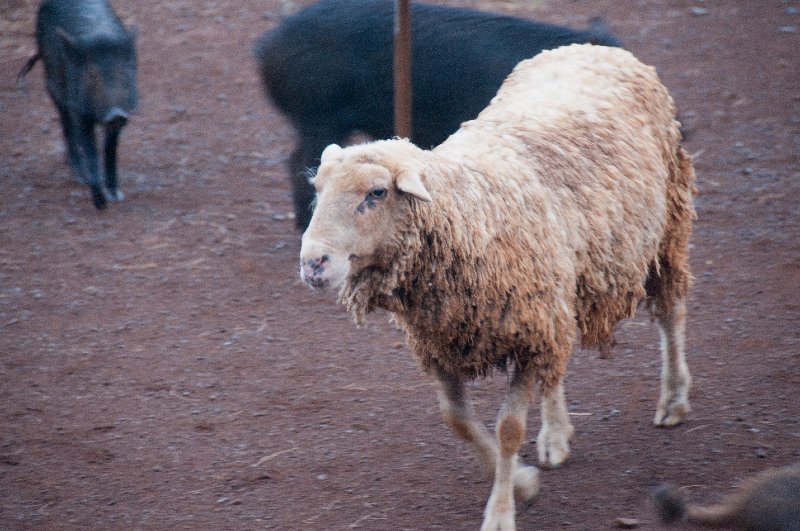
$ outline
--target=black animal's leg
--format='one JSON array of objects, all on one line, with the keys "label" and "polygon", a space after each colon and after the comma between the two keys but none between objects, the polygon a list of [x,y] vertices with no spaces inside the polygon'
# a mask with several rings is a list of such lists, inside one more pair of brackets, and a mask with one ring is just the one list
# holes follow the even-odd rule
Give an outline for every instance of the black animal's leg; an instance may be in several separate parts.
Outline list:
[{"label": "black animal's leg", "polygon": [[313,201],[315,197],[315,192],[313,186],[307,181],[310,175],[311,163],[308,150],[302,143],[296,147],[290,158],[288,165],[289,176],[292,187],[296,228],[302,232],[307,228],[313,213]]},{"label": "black animal's leg", "polygon": [[316,195],[314,188],[309,182],[309,177],[313,175],[320,162],[320,156],[325,147],[334,143],[342,143],[348,133],[327,133],[323,132],[305,133],[301,132],[298,145],[291,157],[289,163],[289,170],[292,187],[297,229],[304,232],[309,224],[313,214],[314,202]]},{"label": "black animal's leg", "polygon": [[94,122],[91,118],[81,117],[78,126],[77,137],[80,145],[85,155],[85,164],[88,169],[89,179],[89,183],[92,193],[93,202],[98,209],[106,208],[108,199],[102,182],[100,176],[97,150],[95,141]]},{"label": "black animal's leg", "polygon": [[124,195],[118,186],[117,169],[117,152],[118,140],[123,127],[115,124],[106,125],[105,136],[104,155],[105,177],[105,181],[109,199],[121,201],[124,197]]},{"label": "black animal's leg", "polygon": [[89,182],[89,176],[82,162],[80,143],[77,136],[77,131],[72,118],[67,110],[58,108],[61,121],[64,138],[66,144],[68,156],[68,160],[72,170],[74,178],[80,183],[85,184]]}]

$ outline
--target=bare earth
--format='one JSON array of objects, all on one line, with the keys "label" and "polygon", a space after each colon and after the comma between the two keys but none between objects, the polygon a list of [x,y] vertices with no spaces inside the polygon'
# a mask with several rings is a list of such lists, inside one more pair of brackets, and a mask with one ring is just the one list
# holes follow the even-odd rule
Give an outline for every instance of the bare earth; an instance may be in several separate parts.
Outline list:
[{"label": "bare earth", "polygon": [[[447,529],[477,529],[490,485],[467,447],[441,421],[433,390],[385,313],[375,313],[361,330],[330,297],[313,293],[298,281],[299,236],[294,229],[284,163],[294,143],[293,131],[263,98],[249,50],[255,38],[278,22],[282,8],[278,0],[115,1],[124,22],[138,25],[140,110],[122,136],[120,168],[125,201],[98,213],[91,204],[88,187],[72,182],[56,113],[44,90],[41,65],[29,74],[27,92],[14,86],[14,75],[34,51],[35,4],[30,0],[0,2],[0,476],[0,529]],[[656,67],[677,101],[689,138],[685,146],[695,155],[700,191],[692,260],[696,283],[690,306],[687,349],[694,382],[690,420],[672,430],[651,427],[658,390],[658,337],[645,313],[619,326],[614,359],[601,361],[595,352],[576,350],[566,384],[576,434],[572,458],[562,469],[542,471],[543,490],[532,505],[518,509],[519,529],[611,529],[618,518],[635,519],[639,529],[661,529],[648,503],[649,488],[665,479],[687,487],[689,499],[713,503],[750,473],[800,460],[800,18],[798,1],[571,0],[542,2],[457,0],[448,2],[580,27],[601,14],[634,54]],[[472,385],[479,413],[490,425],[505,389],[505,374]],[[524,458],[534,463],[539,408],[532,409]]]}]

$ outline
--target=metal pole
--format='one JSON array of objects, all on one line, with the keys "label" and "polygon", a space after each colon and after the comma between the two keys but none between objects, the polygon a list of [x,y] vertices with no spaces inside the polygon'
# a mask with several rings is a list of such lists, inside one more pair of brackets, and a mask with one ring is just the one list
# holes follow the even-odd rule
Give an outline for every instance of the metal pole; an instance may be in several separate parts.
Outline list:
[{"label": "metal pole", "polygon": [[411,61],[411,15],[410,0],[395,0],[394,33],[394,120],[395,136],[402,138],[410,138],[412,129],[412,104]]}]

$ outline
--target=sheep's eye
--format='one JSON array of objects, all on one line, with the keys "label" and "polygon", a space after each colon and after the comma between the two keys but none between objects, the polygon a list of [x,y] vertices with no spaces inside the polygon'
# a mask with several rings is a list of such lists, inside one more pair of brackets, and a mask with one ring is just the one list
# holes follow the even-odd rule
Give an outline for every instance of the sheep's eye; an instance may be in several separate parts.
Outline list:
[{"label": "sheep's eye", "polygon": [[367,198],[370,199],[381,199],[385,197],[387,192],[388,191],[384,188],[374,188],[368,193]]},{"label": "sheep's eye", "polygon": [[371,190],[367,193],[364,199],[358,206],[356,210],[358,213],[362,214],[368,209],[374,209],[378,201],[385,199],[388,191],[384,188],[379,187]]}]

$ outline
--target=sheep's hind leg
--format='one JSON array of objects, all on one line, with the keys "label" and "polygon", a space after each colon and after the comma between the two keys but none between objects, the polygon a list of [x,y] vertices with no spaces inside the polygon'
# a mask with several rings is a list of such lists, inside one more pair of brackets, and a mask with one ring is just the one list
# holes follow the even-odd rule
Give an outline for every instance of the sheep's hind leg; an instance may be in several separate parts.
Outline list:
[{"label": "sheep's hind leg", "polygon": [[[496,465],[499,453],[496,442],[484,425],[476,419],[471,405],[466,395],[463,381],[457,376],[438,368],[434,374],[439,383],[437,393],[443,416],[445,421],[456,434],[474,447],[489,477],[494,477]],[[513,474],[515,496],[522,501],[529,501],[537,494],[539,485],[538,478],[538,469],[534,467],[516,464]]]},{"label": "sheep's hind leg", "polygon": [[559,383],[552,387],[542,389],[541,413],[542,423],[537,439],[537,450],[540,464],[552,467],[560,466],[570,455],[569,441],[574,433],[574,428],[569,418],[564,395],[563,383]]},{"label": "sheep's hind leg", "polygon": [[654,420],[654,425],[667,427],[679,424],[690,411],[688,396],[691,380],[685,357],[685,327],[686,307],[684,299],[677,299],[671,307],[658,309],[656,313],[661,339],[662,368],[661,375],[661,392]]}]

